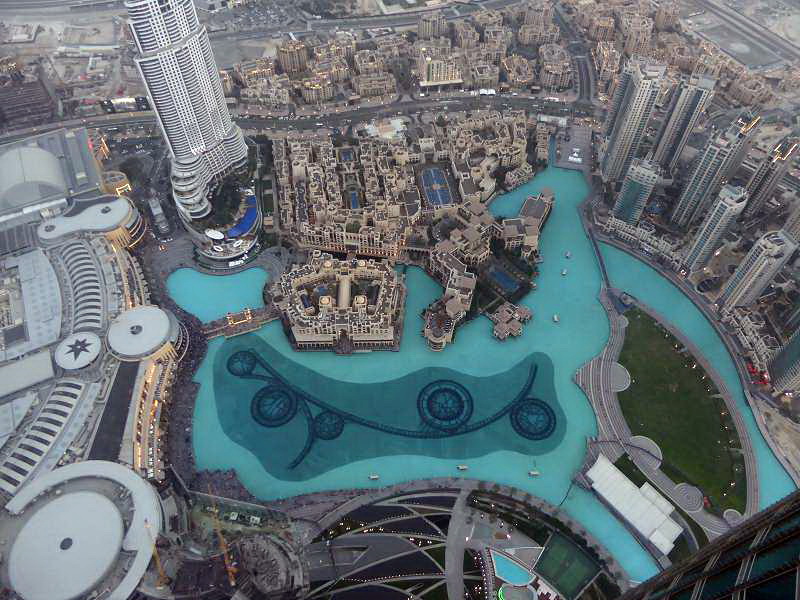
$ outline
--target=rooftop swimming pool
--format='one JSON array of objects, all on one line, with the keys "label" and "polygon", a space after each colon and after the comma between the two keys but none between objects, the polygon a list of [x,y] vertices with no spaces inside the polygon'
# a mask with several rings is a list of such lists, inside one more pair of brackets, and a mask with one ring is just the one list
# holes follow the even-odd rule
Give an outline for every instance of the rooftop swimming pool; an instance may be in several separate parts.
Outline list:
[{"label": "rooftop swimming pool", "polygon": [[[198,468],[234,469],[251,492],[264,500],[333,489],[383,486],[408,480],[462,475],[516,486],[560,506],[605,544],[634,579],[642,580],[656,572],[656,565],[623,526],[590,494],[570,483],[584,457],[587,436],[596,435],[595,418],[587,399],[571,379],[578,368],[601,351],[608,337],[608,319],[596,296],[602,282],[594,255],[578,219],[577,207],[588,191],[580,173],[550,167],[527,184],[498,198],[490,208],[494,215],[515,215],[527,196],[549,186],[555,193],[555,205],[540,243],[543,257],[537,289],[522,301],[535,316],[521,337],[502,342],[492,338],[490,321],[481,317],[460,328],[454,344],[438,354],[430,351],[421,335],[421,310],[441,294],[441,287],[419,268],[408,268],[406,314],[400,351],[342,356],[325,352],[294,352],[277,322],[242,337],[213,340],[195,379],[202,385],[196,403],[193,437]],[[225,278],[182,269],[169,278],[168,289],[177,303],[206,321],[248,306],[260,306],[265,272],[253,269]],[[632,257],[605,249],[615,284],[655,306],[643,290],[677,289]],[[761,470],[762,506],[793,490],[791,482],[764,443],[756,429],[751,430]],[[710,326],[691,303],[680,304],[673,300],[656,306],[692,338]],[[699,341],[732,390],[742,391],[736,373],[716,363],[729,359],[720,341],[709,337]],[[533,468],[542,474],[536,478],[527,475]],[[455,468],[466,463],[466,473]],[[559,324],[550,318],[558,312]],[[745,414],[755,428],[748,408]]]},{"label": "rooftop swimming pool", "polygon": [[533,579],[533,574],[527,569],[515,561],[500,553],[493,550],[490,552],[496,575],[505,582],[517,586],[524,586],[530,584]]}]

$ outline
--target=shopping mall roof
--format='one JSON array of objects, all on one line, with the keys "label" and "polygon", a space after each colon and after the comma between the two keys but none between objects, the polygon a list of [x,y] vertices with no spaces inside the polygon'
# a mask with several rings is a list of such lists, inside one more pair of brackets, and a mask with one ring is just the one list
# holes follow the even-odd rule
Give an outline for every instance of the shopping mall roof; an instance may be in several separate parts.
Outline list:
[{"label": "shopping mall roof", "polygon": [[57,365],[63,369],[68,370],[74,370],[81,369],[91,364],[98,356],[102,348],[102,342],[97,334],[87,331],[73,333],[60,342],[55,351],[54,355],[54,359]]},{"label": "shopping mall roof", "polygon": [[[11,583],[16,592],[26,599],[67,600],[81,596],[101,583],[104,575],[114,564],[121,549],[123,534],[122,516],[113,502],[102,494],[90,491],[78,491],[54,498],[34,513],[14,541],[9,558],[9,571]],[[30,576],[30,566],[38,561],[46,572],[34,577]]]},{"label": "shopping mall roof", "polygon": [[76,234],[80,232],[95,232],[102,233],[111,231],[125,224],[131,213],[131,207],[127,198],[111,195],[104,195],[88,201],[77,201],[69,211],[52,219],[45,220],[37,227],[37,236],[44,241],[48,241]]},{"label": "shopping mall roof", "polygon": [[91,150],[86,129],[67,130],[61,129],[20,140],[0,147],[0,220],[5,220],[52,205],[62,204],[68,198],[92,191],[99,192],[101,181],[100,174]]},{"label": "shopping mall roof", "polygon": [[37,478],[22,488],[5,507],[7,512],[0,517],[0,536],[10,548],[4,574],[15,592],[27,600],[68,600],[93,596],[102,590],[108,600],[127,600],[139,584],[152,558],[152,549],[161,525],[162,515],[158,496],[150,485],[127,467],[111,462],[90,460],[65,466]]},{"label": "shopping mall roof", "polygon": [[30,354],[19,360],[6,363],[0,366],[0,398],[4,397],[53,378],[54,372],[50,353],[47,349],[37,353]]},{"label": "shopping mall roof", "polygon": [[173,333],[173,323],[167,312],[157,306],[139,306],[121,313],[109,327],[107,338],[110,349],[117,356],[123,360],[139,360],[155,353],[170,339]]},{"label": "shopping mall roof", "polygon": [[15,358],[56,341],[60,334],[62,319],[62,302],[59,283],[52,265],[42,250],[38,249],[6,259],[0,272],[4,276],[15,271],[21,288],[24,311],[24,324],[18,337],[11,342],[6,331],[5,347],[0,352],[0,362]]}]

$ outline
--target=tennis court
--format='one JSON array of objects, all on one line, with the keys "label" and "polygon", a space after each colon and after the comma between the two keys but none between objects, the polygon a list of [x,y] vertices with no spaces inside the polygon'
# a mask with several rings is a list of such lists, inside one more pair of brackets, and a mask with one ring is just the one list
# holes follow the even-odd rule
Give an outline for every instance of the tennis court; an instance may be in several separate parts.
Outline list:
[{"label": "tennis court", "polygon": [[453,203],[453,198],[447,182],[446,176],[443,170],[437,167],[430,167],[422,170],[421,176],[423,189],[427,200],[430,205],[439,206]]},{"label": "tennis court", "polygon": [[553,533],[534,569],[559,592],[569,600],[574,599],[584,587],[599,572],[599,568],[593,560],[574,544],[564,537]]},{"label": "tennis court", "polygon": [[350,190],[349,195],[350,209],[359,209],[359,199],[358,192],[354,190]]}]

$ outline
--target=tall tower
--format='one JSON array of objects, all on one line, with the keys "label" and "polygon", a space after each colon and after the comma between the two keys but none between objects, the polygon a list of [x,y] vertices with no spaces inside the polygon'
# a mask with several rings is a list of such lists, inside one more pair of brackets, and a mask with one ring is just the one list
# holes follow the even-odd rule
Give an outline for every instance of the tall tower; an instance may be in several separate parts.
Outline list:
[{"label": "tall tower", "polygon": [[796,491],[711,541],[689,557],[660,572],[647,581],[624,593],[619,600],[674,600],[690,598],[725,598],[787,600],[796,598],[796,588],[800,565],[797,559],[796,547],[800,541],[800,529],[796,526],[800,515],[800,492]]},{"label": "tall tower", "polygon": [[766,158],[759,165],[748,182],[747,187],[750,196],[750,200],[745,211],[745,217],[749,219],[757,215],[765,205],[788,170],[793,156],[798,148],[798,144],[787,140],[778,144]]},{"label": "tall tower", "polygon": [[612,211],[614,216],[631,224],[637,223],[660,177],[660,169],[657,164],[645,159],[638,159],[633,160],[627,172],[621,189],[617,196]]},{"label": "tall tower", "polygon": [[682,191],[672,216],[672,223],[683,228],[696,221],[700,217],[726,180],[740,165],[749,140],[760,118],[751,119],[749,114],[741,117],[726,130],[714,138],[698,155],[694,162],[691,173]]},{"label": "tall tower", "polygon": [[753,304],[757,300],[790,258],[797,246],[784,231],[773,231],[767,233],[756,242],[728,280],[717,300],[717,305],[725,310],[740,306],[747,306]]},{"label": "tall tower", "polygon": [[604,182],[617,180],[624,175],[638,150],[657,98],[665,71],[665,65],[654,64],[641,57],[634,57],[628,61],[620,77],[614,93],[612,106],[606,121],[606,136],[605,152],[602,159],[601,170]]},{"label": "tall tower", "polygon": [[789,339],[787,343],[781,348],[773,358],[769,365],[769,370],[771,379],[776,390],[781,391],[795,391],[800,390],[800,330],[797,330]]},{"label": "tall tower", "polygon": [[716,201],[712,206],[707,215],[685,257],[683,263],[688,272],[694,272],[705,266],[711,255],[719,245],[720,241],[726,232],[731,222],[744,210],[748,196],[744,188],[727,184],[721,190]]},{"label": "tall tower", "polygon": [[790,213],[782,229],[796,242],[800,244],[800,202],[798,202]]},{"label": "tall tower", "polygon": [[669,172],[673,171],[700,116],[710,101],[713,93],[715,82],[713,78],[703,75],[694,75],[688,81],[684,80],[675,94],[669,108],[663,125],[655,141],[655,148],[653,159]]},{"label": "tall tower", "polygon": [[171,155],[173,196],[184,220],[200,219],[208,215],[212,209],[207,197],[209,185],[213,180],[234,168],[245,164],[248,152],[241,130],[233,123],[227,108],[219,76],[205,27],[201,26],[192,0],[125,0],[130,28],[138,50],[136,61]]}]

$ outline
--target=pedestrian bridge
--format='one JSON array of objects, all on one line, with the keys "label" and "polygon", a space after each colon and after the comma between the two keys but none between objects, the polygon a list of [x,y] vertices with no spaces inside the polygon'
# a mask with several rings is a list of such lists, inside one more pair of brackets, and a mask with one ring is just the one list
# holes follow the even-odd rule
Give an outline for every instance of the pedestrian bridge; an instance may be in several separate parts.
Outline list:
[{"label": "pedestrian bridge", "polygon": [[234,313],[229,313],[221,318],[204,324],[202,330],[207,339],[211,339],[222,336],[227,337],[233,337],[257,330],[265,324],[279,318],[278,312],[271,306],[254,309],[247,308],[242,311]]}]

